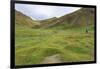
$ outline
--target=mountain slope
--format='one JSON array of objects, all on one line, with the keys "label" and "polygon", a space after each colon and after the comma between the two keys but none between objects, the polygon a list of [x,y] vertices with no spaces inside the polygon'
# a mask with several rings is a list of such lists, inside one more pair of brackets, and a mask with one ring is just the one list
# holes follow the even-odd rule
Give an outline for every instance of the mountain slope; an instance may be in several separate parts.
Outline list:
[{"label": "mountain slope", "polygon": [[88,21],[90,25],[92,20],[93,22],[94,18],[94,9],[90,8],[83,8],[81,9],[80,9],[74,12],[63,16],[59,18],[59,21],[62,22],[67,22],[73,25],[80,26],[86,25],[87,21]]},{"label": "mountain slope", "polygon": [[34,20],[31,19],[31,18],[20,12],[15,10],[15,24],[19,26],[32,27],[40,25],[40,23],[38,21]]},{"label": "mountain slope", "polygon": [[40,20],[34,20],[22,13],[18,11],[15,11],[15,21],[16,25],[24,26],[34,28],[44,28],[59,27],[65,29],[75,27],[81,27],[89,25],[88,26],[95,24],[94,23],[94,12],[95,12],[93,8],[82,8],[78,10],[69,14],[67,14],[58,18],[56,17],[51,18],[43,20],[38,21]]},{"label": "mountain slope", "polygon": [[68,14],[65,15],[58,18],[54,18],[56,17],[50,19],[42,20],[41,22],[43,23],[43,27],[47,28],[50,27],[61,26],[65,26],[66,28],[70,26],[77,27],[86,26],[88,24],[89,25],[93,25],[94,21],[94,9],[92,8],[82,8],[72,13]]}]

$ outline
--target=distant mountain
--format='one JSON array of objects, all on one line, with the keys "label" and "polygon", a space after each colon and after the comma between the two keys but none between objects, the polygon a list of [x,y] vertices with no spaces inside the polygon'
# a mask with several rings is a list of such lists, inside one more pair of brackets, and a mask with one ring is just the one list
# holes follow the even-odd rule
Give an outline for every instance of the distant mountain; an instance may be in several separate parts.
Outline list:
[{"label": "distant mountain", "polygon": [[15,10],[15,22],[17,26],[24,26],[32,28],[52,28],[56,27],[65,29],[73,27],[82,27],[88,25],[89,26],[94,24],[94,12],[95,12],[93,8],[82,8],[78,10],[69,14],[67,14],[58,18],[56,17],[51,18],[43,20],[34,20],[24,14],[20,12]]},{"label": "distant mountain", "polygon": [[[92,8],[84,8],[80,9],[74,12],[63,16],[59,18],[59,21],[64,23],[65,22],[69,23],[73,25],[79,26],[83,26],[86,25],[87,22],[89,22],[89,24],[92,24],[94,19],[94,9]],[[92,22],[91,23],[91,21],[92,21]]]},{"label": "distant mountain", "polygon": [[18,27],[19,26],[32,27],[39,26],[40,24],[38,21],[34,20],[22,13],[16,10],[15,11],[15,23]]},{"label": "distant mountain", "polygon": [[57,23],[58,18],[55,17],[51,18],[39,21],[41,22],[41,27],[44,28],[48,28],[50,25],[50,27],[54,25],[55,25],[56,21]]},{"label": "distant mountain", "polygon": [[[94,9],[92,8],[82,8],[78,10],[69,14],[67,14],[58,18],[56,18],[56,17],[44,20],[40,21],[43,23],[43,27],[47,28],[50,27],[60,26],[64,25],[66,27],[71,26],[77,27],[78,25],[78,27],[85,26],[88,24],[89,25],[93,24],[94,22]],[[66,26],[66,25],[67,25],[68,26]]]}]

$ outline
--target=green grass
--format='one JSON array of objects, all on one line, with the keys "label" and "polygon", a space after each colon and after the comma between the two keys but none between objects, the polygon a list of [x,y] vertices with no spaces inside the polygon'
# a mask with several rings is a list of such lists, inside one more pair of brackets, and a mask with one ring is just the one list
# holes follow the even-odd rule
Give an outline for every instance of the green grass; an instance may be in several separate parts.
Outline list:
[{"label": "green grass", "polygon": [[43,29],[42,28],[38,29],[33,29],[25,27],[20,27],[16,26],[15,41],[15,64],[18,65],[24,65],[33,64],[37,64],[41,63],[43,59],[47,56],[53,55],[56,54],[60,54],[60,58],[61,57],[63,62],[71,62],[88,61],[93,61],[94,59],[94,36],[93,27],[92,25],[89,29],[89,31],[88,35],[85,31],[85,28],[84,27],[78,28],[61,29],[58,30],[58,26],[57,28],[53,28]]}]

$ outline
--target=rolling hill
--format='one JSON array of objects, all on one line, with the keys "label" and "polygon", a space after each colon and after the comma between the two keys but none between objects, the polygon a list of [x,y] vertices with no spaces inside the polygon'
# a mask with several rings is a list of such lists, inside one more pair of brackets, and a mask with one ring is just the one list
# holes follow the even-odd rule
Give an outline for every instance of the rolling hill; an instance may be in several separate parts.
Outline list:
[{"label": "rolling hill", "polygon": [[15,11],[15,22],[16,26],[22,26],[23,28],[23,26],[27,27],[31,27],[29,28],[40,25],[40,23],[38,21],[34,20],[22,13],[16,10]]}]

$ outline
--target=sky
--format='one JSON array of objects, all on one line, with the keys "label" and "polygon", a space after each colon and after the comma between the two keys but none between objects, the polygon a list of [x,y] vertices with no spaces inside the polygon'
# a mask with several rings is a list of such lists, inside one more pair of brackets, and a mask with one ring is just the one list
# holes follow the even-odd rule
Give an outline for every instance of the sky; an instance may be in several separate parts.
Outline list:
[{"label": "sky", "polygon": [[41,20],[50,18],[55,17],[60,17],[66,14],[72,13],[73,12],[81,8],[77,7],[68,7],[58,6],[60,7],[56,6],[52,6],[42,5],[37,5],[23,4],[17,4],[19,3],[15,4],[15,8],[16,10],[21,12],[26,15],[32,18],[33,19],[37,20]]}]

